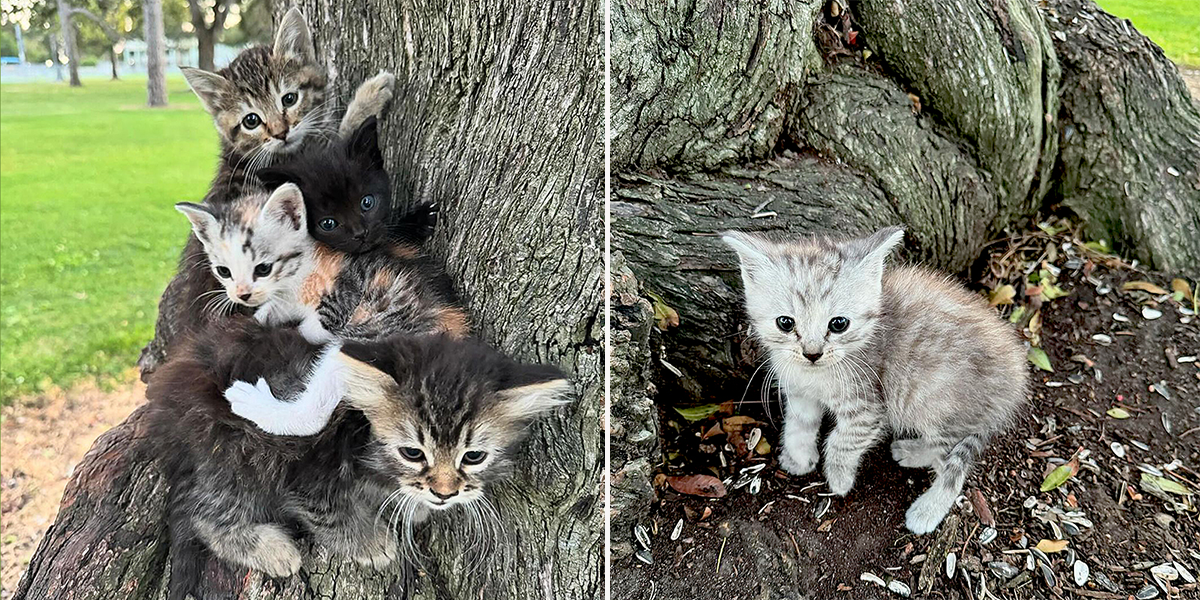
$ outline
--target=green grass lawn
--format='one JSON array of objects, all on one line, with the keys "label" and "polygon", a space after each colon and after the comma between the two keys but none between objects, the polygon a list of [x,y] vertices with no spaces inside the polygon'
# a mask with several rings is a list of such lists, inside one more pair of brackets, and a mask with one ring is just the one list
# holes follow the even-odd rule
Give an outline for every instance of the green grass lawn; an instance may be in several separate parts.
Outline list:
[{"label": "green grass lawn", "polygon": [[1167,56],[1177,63],[1200,68],[1200,0],[1096,0],[1098,5],[1106,11],[1116,16],[1129,19],[1139,31],[1163,48]]},{"label": "green grass lawn", "polygon": [[135,365],[141,347],[152,336],[157,300],[173,272],[188,229],[187,221],[171,207],[177,201],[202,199],[216,165],[217,136],[208,117],[181,78],[169,79],[170,109],[145,109],[145,80],[124,82],[89,81],[79,90],[60,84],[14,84],[0,86],[0,384],[3,401],[53,385],[64,387],[88,378],[107,384]]}]

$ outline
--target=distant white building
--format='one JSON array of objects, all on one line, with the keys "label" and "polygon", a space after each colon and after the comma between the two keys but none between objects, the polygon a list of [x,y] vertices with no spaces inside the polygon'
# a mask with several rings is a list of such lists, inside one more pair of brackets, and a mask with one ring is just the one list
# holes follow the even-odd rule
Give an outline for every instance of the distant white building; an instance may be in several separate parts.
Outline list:
[{"label": "distant white building", "polygon": [[[194,38],[184,38],[176,40],[169,39],[165,40],[167,64],[168,69],[184,66],[198,66],[198,41]],[[140,39],[127,39],[121,54],[123,63],[130,69],[140,72],[144,72],[146,65],[146,43]],[[230,46],[217,43],[214,48],[214,63],[219,68],[226,65],[242,50],[249,46]]]}]

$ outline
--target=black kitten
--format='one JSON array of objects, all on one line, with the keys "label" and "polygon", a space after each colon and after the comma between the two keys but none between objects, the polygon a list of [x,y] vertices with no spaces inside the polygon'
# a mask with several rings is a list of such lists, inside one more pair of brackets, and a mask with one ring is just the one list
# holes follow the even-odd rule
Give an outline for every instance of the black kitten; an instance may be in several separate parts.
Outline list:
[{"label": "black kitten", "polygon": [[286,183],[295,183],[302,192],[307,210],[309,232],[316,239],[342,252],[357,253],[373,249],[390,237],[392,213],[389,177],[383,166],[383,159],[377,137],[377,119],[371,116],[341,143],[324,146],[314,145],[283,163],[260,171],[258,177],[269,190]]},{"label": "black kitten", "polygon": [[[487,511],[486,487],[510,471],[529,423],[564,401],[571,387],[553,367],[520,364],[479,343],[440,336],[396,336],[377,343],[317,346],[307,343],[294,327],[270,328],[243,316],[217,323],[189,343],[158,371],[147,390],[152,427],[171,484],[169,521],[172,549],[170,599],[183,599],[194,586],[206,551],[227,562],[283,578],[299,570],[303,556],[296,537],[307,537],[337,553],[380,569],[396,559],[404,549],[389,525],[410,524],[433,510],[463,510],[467,522],[483,524],[480,511]],[[272,386],[290,396],[304,387],[313,363],[318,372],[339,380],[345,404],[318,434],[304,437],[273,437],[232,413],[224,391],[236,382],[269,378]]]}]

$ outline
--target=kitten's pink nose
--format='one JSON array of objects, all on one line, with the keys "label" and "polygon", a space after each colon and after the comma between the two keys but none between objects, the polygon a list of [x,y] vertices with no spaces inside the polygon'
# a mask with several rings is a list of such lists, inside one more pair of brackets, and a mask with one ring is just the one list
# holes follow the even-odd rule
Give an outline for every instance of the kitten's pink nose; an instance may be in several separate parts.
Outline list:
[{"label": "kitten's pink nose", "polygon": [[819,351],[814,353],[804,352],[803,355],[811,362],[815,363],[823,356],[823,352]]},{"label": "kitten's pink nose", "polygon": [[438,490],[431,488],[430,491],[438,498],[443,500],[447,500],[457,495],[458,491],[457,490],[446,493],[439,492]]}]

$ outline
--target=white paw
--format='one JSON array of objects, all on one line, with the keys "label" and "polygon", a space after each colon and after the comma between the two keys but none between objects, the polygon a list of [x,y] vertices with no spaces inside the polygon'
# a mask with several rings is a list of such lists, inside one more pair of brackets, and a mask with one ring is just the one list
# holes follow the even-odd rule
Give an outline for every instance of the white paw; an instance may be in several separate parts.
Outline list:
[{"label": "white paw", "polygon": [[274,526],[265,526],[259,530],[260,537],[251,554],[247,555],[247,562],[251,568],[260,571],[273,578],[289,577],[299,571],[302,561],[302,556],[294,541],[285,533]]},{"label": "white paw", "polygon": [[396,561],[399,555],[399,546],[388,530],[389,535],[379,536],[379,539],[369,543],[370,547],[360,549],[363,550],[352,557],[358,564],[378,570],[383,570]]},{"label": "white paw", "polygon": [[224,392],[224,396],[230,404],[231,410],[234,414],[256,423],[279,406],[280,402],[273,394],[267,381],[260,377],[254,386],[245,381],[236,381]]},{"label": "white paw", "polygon": [[800,476],[808,474],[814,471],[819,459],[818,451],[815,445],[811,448],[796,450],[792,450],[785,446],[779,457],[779,462],[781,467],[790,474]]},{"label": "white paw", "polygon": [[893,460],[903,467],[908,468],[916,468],[930,466],[925,459],[927,453],[923,451],[924,449],[917,440],[907,439],[897,439],[892,442],[891,447],[891,452]]},{"label": "white paw", "polygon": [[953,503],[946,503],[932,491],[928,491],[915,500],[906,513],[906,527],[912,532],[919,535],[926,534],[936,530],[949,511]]},{"label": "white paw", "polygon": [[360,87],[363,103],[363,107],[367,114],[378,116],[392,99],[395,80],[395,76],[388,71],[381,71],[380,73],[363,83]]},{"label": "white paw", "polygon": [[831,492],[838,496],[843,496],[847,495],[854,485],[856,477],[856,469],[848,466],[836,464],[830,464],[828,460],[825,469],[825,476]]}]

